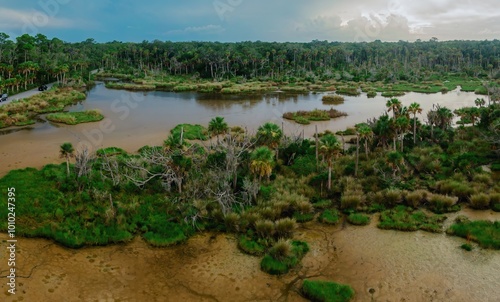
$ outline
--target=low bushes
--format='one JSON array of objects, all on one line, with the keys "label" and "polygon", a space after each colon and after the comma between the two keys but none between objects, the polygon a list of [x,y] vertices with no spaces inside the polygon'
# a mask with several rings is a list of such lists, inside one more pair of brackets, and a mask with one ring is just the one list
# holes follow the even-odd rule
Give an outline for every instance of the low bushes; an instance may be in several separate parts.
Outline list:
[{"label": "low bushes", "polygon": [[399,206],[391,210],[387,210],[381,213],[378,227],[382,229],[393,229],[403,231],[413,231],[422,230],[432,232],[442,232],[442,224],[447,217],[440,215],[428,215],[421,211],[414,211],[410,208],[403,206]]},{"label": "low bushes", "polygon": [[70,125],[74,125],[82,123],[94,122],[101,121],[105,117],[97,110],[88,110],[90,111],[78,112],[56,113],[47,115],[47,120],[54,122],[67,124]]},{"label": "low bushes", "polygon": [[331,119],[340,117],[347,116],[347,113],[339,111],[335,109],[331,108],[330,110],[323,110],[315,109],[311,111],[307,111],[287,112],[283,114],[283,118],[296,121],[297,123],[306,124],[310,123],[312,121],[327,121]]},{"label": "low bushes", "polygon": [[322,100],[323,104],[328,105],[335,105],[344,103],[344,97],[343,97],[339,95],[324,95],[322,98]]},{"label": "low bushes", "polygon": [[338,223],[340,219],[340,214],[337,209],[334,209],[330,210],[326,210],[318,217],[318,221],[322,223],[334,225]]},{"label": "low bushes", "polygon": [[328,281],[322,281],[310,280],[306,279],[303,283],[302,288],[302,292],[304,296],[312,301],[325,302],[345,302],[350,301],[353,297],[355,293],[353,289],[350,286]]},{"label": "low bushes", "polygon": [[481,221],[471,221],[464,217],[460,216],[454,221],[456,222],[447,229],[447,234],[461,237],[471,241],[478,242],[481,247],[485,248],[496,249],[500,249],[500,221],[493,222],[480,220]]},{"label": "low bushes", "polygon": [[291,241],[279,240],[269,251],[264,257],[261,262],[261,268],[263,271],[273,275],[277,275],[286,274],[289,270],[297,265],[303,257],[309,250],[309,247],[306,242],[296,241]]},{"label": "low bushes", "polygon": [[183,133],[183,137],[184,139],[193,140],[202,140],[204,141],[208,139],[208,130],[204,127],[200,125],[196,124],[197,125],[187,124],[179,124],[174,128],[170,131],[172,135],[180,137],[181,130]]},{"label": "low bushes", "polygon": [[370,216],[364,214],[358,213],[352,213],[347,217],[347,221],[350,223],[354,225],[368,225],[370,222]]},{"label": "low bushes", "polygon": [[258,241],[252,239],[247,236],[240,236],[239,240],[238,241],[238,247],[244,252],[248,254],[253,255],[259,256],[264,254],[266,247],[258,242]]}]

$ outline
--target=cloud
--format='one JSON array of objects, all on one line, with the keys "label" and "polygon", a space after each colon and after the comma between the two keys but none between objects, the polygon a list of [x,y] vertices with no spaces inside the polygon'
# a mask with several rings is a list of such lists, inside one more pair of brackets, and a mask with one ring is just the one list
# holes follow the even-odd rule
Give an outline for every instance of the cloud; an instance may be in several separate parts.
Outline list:
[{"label": "cloud", "polygon": [[35,10],[26,11],[24,10],[16,10],[7,8],[3,8],[0,12],[0,27],[4,29],[21,29],[28,26],[35,27],[58,28],[70,28],[74,26],[74,21],[69,19],[63,18],[59,18],[56,16],[52,16],[44,12]]},{"label": "cloud", "polygon": [[196,27],[187,27],[181,30],[171,30],[166,32],[167,35],[173,35],[188,34],[192,33],[201,34],[220,34],[224,32],[225,32],[225,28],[224,28],[220,25],[215,25],[211,24],[209,25],[202,26]]}]

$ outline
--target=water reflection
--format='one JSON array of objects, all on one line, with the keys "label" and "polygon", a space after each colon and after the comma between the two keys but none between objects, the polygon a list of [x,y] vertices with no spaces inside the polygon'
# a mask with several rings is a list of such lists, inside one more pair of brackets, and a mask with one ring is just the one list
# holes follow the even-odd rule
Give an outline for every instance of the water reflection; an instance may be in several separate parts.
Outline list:
[{"label": "water reflection", "polygon": [[[38,166],[48,163],[49,158],[56,158],[58,147],[62,142],[70,142],[74,144],[88,139],[89,135],[94,135],[96,147],[118,146],[132,152],[145,145],[161,144],[172,128],[181,123],[201,124],[207,126],[210,120],[218,115],[224,117],[229,125],[234,126],[238,125],[247,128],[252,134],[262,123],[271,122],[283,125],[286,135],[300,134],[311,138],[317,125],[319,132],[327,130],[335,132],[380,115],[386,111],[386,98],[379,96],[370,99],[364,94],[357,96],[346,96],[344,103],[337,105],[323,105],[322,97],[325,93],[310,93],[294,94],[283,92],[277,92],[258,94],[218,94],[187,92],[180,93],[159,91],[141,92],[107,89],[102,81],[88,91],[87,99],[67,108],[68,112],[99,109],[111,124],[114,130],[103,135],[97,134],[101,123],[92,123],[70,126],[41,121],[30,127],[7,129],[0,132],[0,151],[7,155],[1,162],[18,163],[15,167]],[[456,90],[445,94],[429,94],[409,93],[399,98],[403,105],[408,106],[413,102],[418,102],[423,110],[423,114],[417,117],[425,121],[427,111],[431,109],[433,104],[439,104],[452,110],[466,106],[473,106],[477,95]],[[338,110],[346,112],[348,116],[329,121],[312,123],[304,126],[282,119],[283,113],[291,111],[321,109],[329,109],[334,106]]]}]

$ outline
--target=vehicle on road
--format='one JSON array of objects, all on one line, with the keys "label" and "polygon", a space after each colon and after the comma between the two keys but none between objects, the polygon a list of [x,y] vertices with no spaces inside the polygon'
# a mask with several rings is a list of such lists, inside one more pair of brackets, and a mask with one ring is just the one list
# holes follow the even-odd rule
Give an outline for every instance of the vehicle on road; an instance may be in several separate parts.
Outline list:
[{"label": "vehicle on road", "polygon": [[0,102],[7,101],[8,95],[9,94],[2,94],[0,98]]},{"label": "vehicle on road", "polygon": [[43,84],[45,85],[42,85],[38,87],[38,91],[44,91],[48,89],[47,85]]}]

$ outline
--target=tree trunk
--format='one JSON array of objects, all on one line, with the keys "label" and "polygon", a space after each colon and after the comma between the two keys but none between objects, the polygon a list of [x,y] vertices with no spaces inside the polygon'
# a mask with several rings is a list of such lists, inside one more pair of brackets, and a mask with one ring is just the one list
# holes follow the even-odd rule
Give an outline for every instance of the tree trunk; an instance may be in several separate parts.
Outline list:
[{"label": "tree trunk", "polygon": [[355,177],[357,177],[358,173],[359,157],[359,135],[357,135],[356,140],[356,153],[355,170]]},{"label": "tree trunk", "polygon": [[415,145],[416,143],[416,115],[414,115],[414,124],[413,135],[413,139]]},{"label": "tree trunk", "polygon": [[315,129],[315,140],[316,162],[316,169],[318,169],[319,163],[319,146],[318,129],[316,124]]},{"label": "tree trunk", "polygon": [[331,191],[331,179],[332,169],[331,164],[329,164],[328,171],[328,190]]},{"label": "tree trunk", "polygon": [[66,156],[66,162],[67,170],[67,174],[68,178],[70,175],[69,162],[69,158],[70,157]]}]

